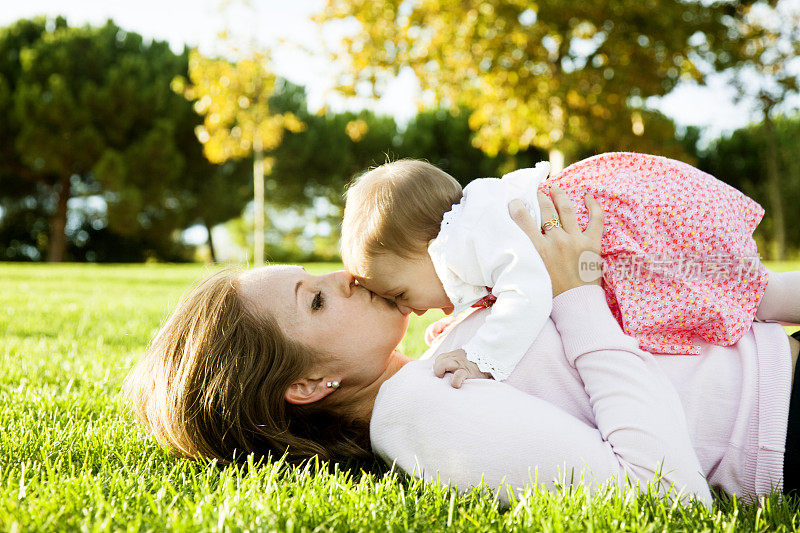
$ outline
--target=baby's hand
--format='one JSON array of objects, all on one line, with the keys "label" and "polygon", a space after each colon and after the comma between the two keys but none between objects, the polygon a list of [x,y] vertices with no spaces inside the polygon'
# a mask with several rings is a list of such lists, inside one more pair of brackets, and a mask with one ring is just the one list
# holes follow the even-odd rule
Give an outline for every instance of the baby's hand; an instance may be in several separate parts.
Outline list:
[{"label": "baby's hand", "polygon": [[454,388],[460,388],[465,379],[491,379],[491,374],[480,371],[478,365],[466,358],[466,352],[461,349],[441,354],[436,358],[433,368],[436,376],[442,378],[447,372],[451,372],[453,376],[451,384]]}]

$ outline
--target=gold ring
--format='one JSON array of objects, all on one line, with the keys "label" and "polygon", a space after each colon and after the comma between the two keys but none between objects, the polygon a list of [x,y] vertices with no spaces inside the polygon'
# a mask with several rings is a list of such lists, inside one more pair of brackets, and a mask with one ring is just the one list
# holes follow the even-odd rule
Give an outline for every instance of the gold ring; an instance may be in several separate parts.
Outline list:
[{"label": "gold ring", "polygon": [[547,231],[555,228],[562,227],[563,227],[558,217],[554,217],[554,218],[548,220],[543,223],[542,227],[544,231]]}]

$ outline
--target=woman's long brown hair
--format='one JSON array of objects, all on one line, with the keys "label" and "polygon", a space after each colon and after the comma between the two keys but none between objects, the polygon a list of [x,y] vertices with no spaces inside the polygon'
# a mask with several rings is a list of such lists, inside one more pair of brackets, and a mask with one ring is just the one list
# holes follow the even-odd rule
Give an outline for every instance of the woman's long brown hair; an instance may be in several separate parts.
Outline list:
[{"label": "woman's long brown hair", "polygon": [[272,317],[255,315],[246,308],[238,293],[238,279],[242,269],[227,268],[210,275],[187,293],[153,339],[143,356],[128,374],[123,386],[123,400],[158,442],[180,455],[195,458],[201,456],[226,463],[240,460],[248,454],[282,456],[293,462],[314,456],[332,460],[365,459],[371,458],[367,423],[350,419],[321,402],[303,406],[292,405],[285,401],[284,393],[322,354],[284,336]]}]

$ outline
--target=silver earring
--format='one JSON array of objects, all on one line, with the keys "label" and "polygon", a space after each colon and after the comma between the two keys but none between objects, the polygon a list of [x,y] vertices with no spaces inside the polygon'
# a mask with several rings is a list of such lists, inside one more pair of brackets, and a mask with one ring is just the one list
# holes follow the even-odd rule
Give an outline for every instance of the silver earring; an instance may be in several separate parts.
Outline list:
[{"label": "silver earring", "polygon": [[326,381],[326,386],[329,388],[338,388],[340,385],[338,381],[328,381],[327,383]]}]

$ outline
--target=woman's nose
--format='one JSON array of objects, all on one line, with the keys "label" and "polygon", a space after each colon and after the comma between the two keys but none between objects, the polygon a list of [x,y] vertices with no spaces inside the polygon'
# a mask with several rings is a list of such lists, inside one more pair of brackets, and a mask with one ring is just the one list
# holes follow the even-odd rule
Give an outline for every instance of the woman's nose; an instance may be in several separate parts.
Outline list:
[{"label": "woman's nose", "polygon": [[342,270],[331,273],[334,282],[341,291],[344,296],[349,297],[353,292],[356,282],[355,277],[346,271]]}]

